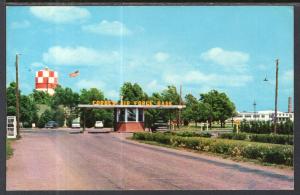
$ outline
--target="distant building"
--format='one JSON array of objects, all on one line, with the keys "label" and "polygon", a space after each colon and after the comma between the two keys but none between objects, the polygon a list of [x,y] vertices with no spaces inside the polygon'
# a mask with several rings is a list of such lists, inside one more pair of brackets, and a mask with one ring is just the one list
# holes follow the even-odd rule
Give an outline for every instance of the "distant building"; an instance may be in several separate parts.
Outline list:
[{"label": "distant building", "polygon": [[55,94],[54,93],[54,89],[57,87],[58,83],[58,74],[56,71],[50,70],[50,69],[46,67],[45,69],[37,71],[36,73],[35,80],[35,89],[38,91],[43,91],[48,93],[51,95]]},{"label": "distant building", "polygon": [[[234,122],[235,121],[244,121],[242,120],[251,121],[256,121],[254,120],[261,121],[273,121],[275,114],[275,112],[271,110],[266,110],[266,111],[250,112],[238,112],[238,115],[235,117],[233,117]],[[288,120],[294,121],[294,113],[290,112],[282,112],[278,111],[277,114],[278,123],[279,122],[284,122]]]}]

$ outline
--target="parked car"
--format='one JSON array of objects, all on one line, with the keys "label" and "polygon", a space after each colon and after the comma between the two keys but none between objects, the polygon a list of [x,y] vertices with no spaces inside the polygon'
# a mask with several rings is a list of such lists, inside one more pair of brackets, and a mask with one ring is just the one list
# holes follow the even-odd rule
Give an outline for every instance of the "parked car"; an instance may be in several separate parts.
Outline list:
[{"label": "parked car", "polygon": [[102,121],[96,121],[95,124],[95,128],[103,128],[104,126]]},{"label": "parked car", "polygon": [[74,128],[80,128],[80,122],[77,121],[73,121],[71,127]]},{"label": "parked car", "polygon": [[58,123],[57,123],[54,121],[48,121],[45,125],[44,127],[47,128],[54,128],[58,127]]}]

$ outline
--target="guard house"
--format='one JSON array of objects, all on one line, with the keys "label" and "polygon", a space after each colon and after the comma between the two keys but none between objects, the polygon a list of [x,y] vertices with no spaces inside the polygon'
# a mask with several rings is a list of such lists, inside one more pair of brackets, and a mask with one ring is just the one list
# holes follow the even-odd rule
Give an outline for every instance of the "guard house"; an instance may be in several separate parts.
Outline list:
[{"label": "guard house", "polygon": [[95,104],[91,105],[84,104],[79,104],[78,107],[83,109],[84,112],[86,108],[87,109],[113,109],[114,111],[114,131],[121,132],[135,132],[144,131],[145,129],[145,123],[144,125],[145,120],[144,111],[148,109],[160,109],[179,110],[185,108],[185,105],[99,105]]}]

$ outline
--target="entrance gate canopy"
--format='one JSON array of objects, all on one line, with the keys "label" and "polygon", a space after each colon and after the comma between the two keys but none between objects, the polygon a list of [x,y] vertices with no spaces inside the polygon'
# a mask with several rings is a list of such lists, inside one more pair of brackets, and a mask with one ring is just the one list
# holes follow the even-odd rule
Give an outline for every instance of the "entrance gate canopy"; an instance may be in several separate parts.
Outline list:
[{"label": "entrance gate canopy", "polygon": [[172,109],[179,110],[185,108],[185,105],[102,105],[92,104],[94,105],[86,104],[79,104],[78,106],[79,108],[88,109],[114,109],[114,130],[120,132],[132,132],[143,131],[145,130],[144,121],[145,121],[144,112],[145,109]]}]

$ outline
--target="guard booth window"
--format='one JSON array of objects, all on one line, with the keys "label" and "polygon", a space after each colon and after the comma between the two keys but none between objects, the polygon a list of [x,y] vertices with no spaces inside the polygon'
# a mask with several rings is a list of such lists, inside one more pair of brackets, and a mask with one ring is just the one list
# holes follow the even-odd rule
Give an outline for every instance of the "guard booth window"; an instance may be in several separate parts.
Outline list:
[{"label": "guard booth window", "polygon": [[118,113],[119,115],[119,120],[120,122],[124,122],[125,120],[125,109],[120,109]]},{"label": "guard booth window", "polygon": [[138,109],[138,121],[140,122],[144,122],[143,118],[143,114],[144,110],[142,109]]},{"label": "guard booth window", "polygon": [[128,108],[127,111],[127,120],[130,121],[136,121],[136,109]]}]

